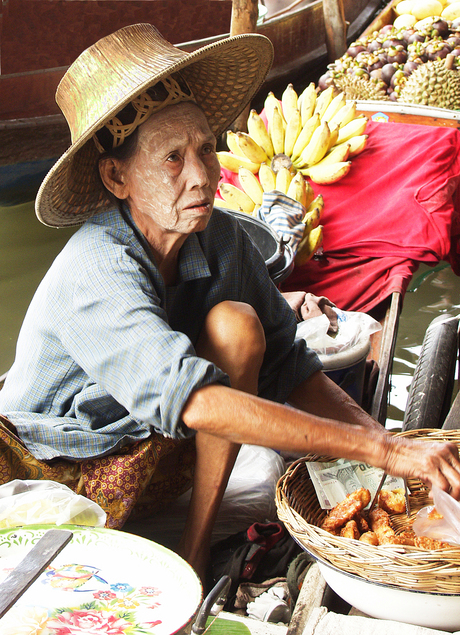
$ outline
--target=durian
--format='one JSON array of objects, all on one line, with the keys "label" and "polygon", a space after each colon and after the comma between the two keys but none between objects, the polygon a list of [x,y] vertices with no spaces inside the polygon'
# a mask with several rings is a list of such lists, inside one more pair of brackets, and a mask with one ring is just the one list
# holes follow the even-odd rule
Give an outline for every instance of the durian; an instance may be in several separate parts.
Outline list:
[{"label": "durian", "polygon": [[346,73],[334,79],[333,82],[337,89],[343,92],[347,100],[366,100],[387,101],[389,98],[386,92],[386,88],[383,82],[377,82],[354,75]]},{"label": "durian", "polygon": [[449,57],[444,60],[429,61],[421,65],[414,71],[410,75],[401,91],[398,102],[412,103],[417,104],[444,108],[454,110],[460,109],[460,72],[449,67],[451,61]]}]

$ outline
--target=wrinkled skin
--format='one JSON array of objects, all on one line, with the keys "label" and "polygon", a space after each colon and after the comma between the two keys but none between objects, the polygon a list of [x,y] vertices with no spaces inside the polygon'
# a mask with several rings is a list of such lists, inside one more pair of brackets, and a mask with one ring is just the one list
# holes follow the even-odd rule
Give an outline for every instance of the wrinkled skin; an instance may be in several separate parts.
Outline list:
[{"label": "wrinkled skin", "polygon": [[101,165],[101,175],[106,186],[120,199],[126,200],[135,222],[148,240],[160,269],[167,281],[173,280],[179,250],[189,234],[206,228],[212,213],[214,198],[220,175],[220,167],[216,153],[216,140],[202,111],[194,103],[187,102],[167,107],[151,116],[139,129],[138,145],[134,156],[125,162],[110,159]]}]

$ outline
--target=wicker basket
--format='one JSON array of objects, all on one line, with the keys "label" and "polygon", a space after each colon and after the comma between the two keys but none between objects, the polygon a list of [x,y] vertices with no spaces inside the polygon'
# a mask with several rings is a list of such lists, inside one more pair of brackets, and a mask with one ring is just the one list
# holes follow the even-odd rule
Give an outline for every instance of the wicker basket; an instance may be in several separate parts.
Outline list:
[{"label": "wicker basket", "polygon": [[[292,464],[278,482],[276,490],[276,502],[278,514],[295,540],[313,556],[342,570],[374,582],[385,583],[408,589],[442,593],[460,593],[460,546],[433,551],[424,551],[415,547],[386,545],[376,547],[359,541],[332,535],[319,527],[327,512],[321,509],[306,466],[307,461],[326,461],[332,458],[309,455]],[[407,518],[406,514],[393,515],[391,519],[396,533],[410,528],[417,512],[423,507],[432,503],[428,496],[428,489],[418,480],[409,480],[411,517]],[[450,441],[460,447],[460,431],[425,430],[407,431],[396,435],[430,441]]]}]

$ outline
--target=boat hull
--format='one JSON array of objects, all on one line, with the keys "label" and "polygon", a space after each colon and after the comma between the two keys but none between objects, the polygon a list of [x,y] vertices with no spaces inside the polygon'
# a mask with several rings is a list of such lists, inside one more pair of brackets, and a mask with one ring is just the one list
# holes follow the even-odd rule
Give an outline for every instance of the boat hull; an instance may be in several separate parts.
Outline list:
[{"label": "boat hull", "polygon": [[[228,36],[222,25],[230,26],[231,0],[210,0],[193,3],[193,12],[189,1],[177,0],[173,3],[159,0],[128,1],[120,0],[85,0],[81,2],[45,0],[9,0],[0,14],[2,70],[0,80],[0,207],[32,200],[44,175],[70,143],[67,127],[54,99],[56,88],[71,61],[90,43],[124,25],[142,21],[157,23],[164,35],[182,49],[190,51]],[[316,0],[300,5],[292,11],[267,19],[257,27],[258,32],[266,36],[273,42],[275,53],[274,63],[269,75],[254,103],[258,108],[269,90],[275,90],[291,82],[311,81],[318,77],[327,62],[327,53],[322,1]],[[374,16],[382,0],[344,0],[345,17],[350,24],[348,31],[349,41],[357,37]],[[194,18],[186,21],[195,24],[185,32],[193,34],[199,27],[206,38],[183,41],[184,29],[179,30],[178,13]],[[205,6],[213,7],[213,34],[209,34],[209,17],[206,26],[202,25]],[[44,35],[37,40],[36,29],[32,33],[30,24],[41,24]],[[174,20],[167,20],[167,5],[175,7]],[[21,19],[24,14],[31,16],[27,21]],[[32,178],[27,183],[27,170]],[[50,38],[54,35],[53,47]]]}]

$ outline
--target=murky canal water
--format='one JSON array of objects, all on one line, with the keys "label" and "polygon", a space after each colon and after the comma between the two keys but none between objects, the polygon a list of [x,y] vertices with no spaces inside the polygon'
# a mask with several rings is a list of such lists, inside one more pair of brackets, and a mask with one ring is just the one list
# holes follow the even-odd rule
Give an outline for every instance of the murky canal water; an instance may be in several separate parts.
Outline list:
[{"label": "murky canal water", "polygon": [[[32,202],[16,207],[0,208],[0,296],[1,300],[0,321],[1,344],[0,349],[0,375],[7,371],[14,358],[15,344],[21,323],[31,298],[37,286],[56,255],[75,230],[70,228],[57,230],[45,227],[36,219]],[[450,268],[442,264],[433,270],[422,265],[414,277],[409,291],[406,295],[400,323],[394,361],[387,427],[395,428],[401,425],[411,379],[419,354],[426,328],[436,316],[449,312],[455,315],[460,312],[460,278],[454,275]]]}]

